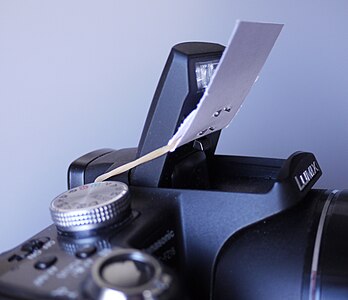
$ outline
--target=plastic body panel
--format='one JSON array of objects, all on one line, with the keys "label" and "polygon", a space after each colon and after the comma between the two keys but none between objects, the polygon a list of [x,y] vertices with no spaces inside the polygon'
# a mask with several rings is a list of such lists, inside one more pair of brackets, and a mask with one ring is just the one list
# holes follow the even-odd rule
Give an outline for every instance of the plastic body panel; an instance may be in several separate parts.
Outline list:
[{"label": "plastic body panel", "polygon": [[[297,206],[305,197],[320,174],[319,172],[314,179],[303,191],[299,191],[293,183],[293,178],[315,159],[313,155],[308,153],[296,153],[287,160],[234,157],[216,157],[216,164],[220,165],[218,161],[227,168],[209,169],[211,187],[220,189],[202,190],[130,187],[132,207],[135,215],[132,220],[116,229],[112,227],[91,236],[68,237],[57,233],[53,224],[34,238],[49,237],[53,246],[46,249],[35,250],[31,253],[23,252],[23,244],[0,257],[0,289],[5,294],[11,291],[23,292],[15,296],[30,295],[35,289],[33,282],[49,271],[36,270],[33,266],[41,256],[53,255],[57,257],[56,272],[60,274],[76,262],[75,251],[86,243],[99,247],[96,255],[105,248],[122,247],[131,247],[140,249],[154,255],[169,266],[173,267],[182,279],[187,292],[191,299],[209,299],[213,289],[213,276],[217,259],[226,242],[238,232],[245,228]],[[72,280],[67,280],[70,289],[74,289],[75,293],[81,293],[79,288],[89,270],[86,266],[84,273]],[[59,289],[62,283],[55,276],[50,276],[46,286],[51,290]],[[48,295],[37,291],[30,299],[49,299]],[[160,248],[153,247],[157,241],[167,240]],[[246,191],[244,181],[249,184],[250,192]],[[279,174],[288,174],[280,179],[276,179]],[[79,299],[83,299],[83,294],[79,294]],[[18,261],[14,255],[21,257]],[[232,175],[235,168],[238,172]],[[263,184],[268,188],[260,188]],[[221,182],[221,187],[215,184]],[[54,288],[49,284],[55,284]]]}]

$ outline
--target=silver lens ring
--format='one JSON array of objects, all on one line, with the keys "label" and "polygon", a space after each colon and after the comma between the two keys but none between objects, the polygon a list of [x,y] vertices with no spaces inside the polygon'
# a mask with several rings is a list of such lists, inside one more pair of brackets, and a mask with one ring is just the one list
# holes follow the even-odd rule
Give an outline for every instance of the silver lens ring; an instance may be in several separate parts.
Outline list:
[{"label": "silver lens ring", "polygon": [[323,236],[324,226],[331,203],[337,198],[339,194],[339,190],[333,190],[328,196],[324,204],[320,217],[317,230],[314,247],[312,259],[311,272],[310,286],[309,295],[309,300],[314,300],[318,299],[317,284],[318,277],[317,279],[319,264],[319,259],[322,240]]}]

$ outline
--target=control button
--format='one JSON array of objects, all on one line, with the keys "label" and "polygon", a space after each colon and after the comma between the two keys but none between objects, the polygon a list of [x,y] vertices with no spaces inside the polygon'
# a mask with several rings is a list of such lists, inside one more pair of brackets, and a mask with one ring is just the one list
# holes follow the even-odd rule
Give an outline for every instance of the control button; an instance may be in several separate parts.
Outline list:
[{"label": "control button", "polygon": [[21,250],[25,252],[30,252],[30,253],[36,250],[38,250],[42,248],[44,244],[48,242],[51,239],[48,237],[41,237],[43,238],[39,238],[31,240],[27,242],[22,245]]},{"label": "control button", "polygon": [[37,240],[43,243],[44,244],[45,244],[52,239],[49,238],[51,237],[40,237],[42,238],[38,238]]},{"label": "control button", "polygon": [[92,246],[87,246],[80,249],[75,253],[76,257],[81,259],[85,259],[91,256],[96,253],[97,249],[95,246],[91,245]]},{"label": "control button", "polygon": [[155,271],[154,267],[146,262],[139,261],[135,261],[131,259],[124,258],[124,259],[110,262],[101,269],[101,276],[103,280],[112,286],[123,288],[135,288],[144,285],[154,278]]},{"label": "control button", "polygon": [[41,258],[35,263],[34,267],[39,270],[43,270],[47,269],[53,265],[57,262],[57,257],[55,256],[46,256]]},{"label": "control button", "polygon": [[166,271],[156,259],[149,255],[138,250],[132,249],[118,249],[111,252],[106,256],[97,259],[91,269],[90,276],[87,277],[84,286],[84,291],[90,299],[101,299],[100,296],[105,295],[109,299],[182,299],[178,294],[178,290],[176,281],[172,275]]},{"label": "control button", "polygon": [[23,257],[17,254],[14,254],[8,258],[8,262],[19,261],[20,261],[24,258]]}]

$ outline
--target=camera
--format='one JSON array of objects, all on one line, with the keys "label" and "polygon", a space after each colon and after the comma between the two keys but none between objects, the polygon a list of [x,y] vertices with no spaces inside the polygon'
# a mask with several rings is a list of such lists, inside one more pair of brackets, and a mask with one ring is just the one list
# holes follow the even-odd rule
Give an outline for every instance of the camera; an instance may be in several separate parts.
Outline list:
[{"label": "camera", "polygon": [[219,155],[214,154],[221,131],[216,131],[182,146],[170,153],[103,182],[94,182],[98,176],[144,155],[166,143],[189,113],[194,109],[204,93],[205,82],[196,66],[213,71],[224,50],[223,46],[214,43],[188,42],[176,45],[171,50],[152,101],[138,147],[118,150],[102,149],[91,152],[73,161],[68,170],[68,190],[55,198],[50,205],[53,224],[15,248],[0,255],[0,299],[75,299],[79,300],[136,299],[150,300],[165,299],[348,299],[348,191],[312,189],[322,172],[313,153],[297,152],[284,159]]}]

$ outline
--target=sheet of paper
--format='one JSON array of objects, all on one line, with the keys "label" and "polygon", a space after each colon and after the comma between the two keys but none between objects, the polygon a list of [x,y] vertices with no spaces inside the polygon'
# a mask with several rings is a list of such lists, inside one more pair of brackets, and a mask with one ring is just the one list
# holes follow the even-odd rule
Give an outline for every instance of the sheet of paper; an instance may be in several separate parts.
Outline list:
[{"label": "sheet of paper", "polygon": [[176,133],[167,144],[171,146],[171,151],[182,145],[213,132],[225,128],[232,120],[241,107],[243,102],[260,72],[284,24],[265,23],[237,21],[236,25],[230,39],[217,68],[196,109],[190,113],[181,125]]}]

